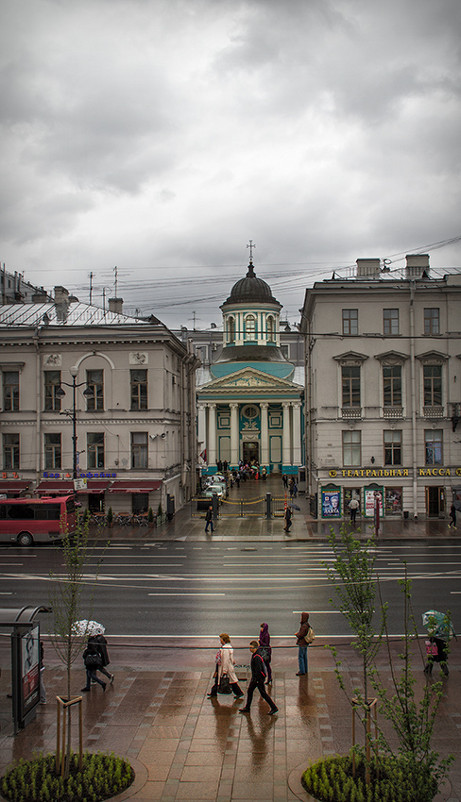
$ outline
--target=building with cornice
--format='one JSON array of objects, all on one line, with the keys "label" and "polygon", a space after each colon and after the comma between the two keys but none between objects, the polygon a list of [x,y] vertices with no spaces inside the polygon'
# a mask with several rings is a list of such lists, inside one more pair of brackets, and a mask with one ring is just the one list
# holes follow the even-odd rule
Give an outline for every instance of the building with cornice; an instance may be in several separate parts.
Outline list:
[{"label": "building with cornice", "polygon": [[405,270],[392,272],[377,259],[358,259],[356,274],[347,279],[333,277],[306,290],[300,327],[306,339],[306,427],[308,447],[306,458],[308,486],[313,514],[325,519],[340,518],[348,515],[348,504],[354,495],[359,501],[362,516],[373,519],[375,502],[385,517],[410,517],[445,518],[454,499],[461,510],[461,277],[458,273],[431,278],[428,255],[407,255]]},{"label": "building with cornice", "polygon": [[[195,372],[199,360],[155,316],[147,320],[123,315],[121,299],[110,299],[108,311],[80,302],[61,287],[56,287],[54,300],[0,306],[0,428],[1,450],[0,492],[12,496],[30,493],[53,495],[73,491],[76,477],[82,502],[94,511],[112,508],[114,512],[141,513],[151,507],[153,511],[179,508],[193,496],[196,486]],[[75,376],[75,405],[72,399]]]},{"label": "building with cornice", "polygon": [[250,463],[254,461],[269,471],[296,475],[303,462],[303,395],[302,370],[286,359],[280,348],[280,315],[281,305],[274,297],[268,284],[256,275],[251,255],[246,275],[235,283],[229,296],[221,307],[223,319],[222,346],[209,368],[201,371],[197,384],[198,432],[199,450],[207,472],[215,473],[218,465],[226,463],[233,469],[241,462]]}]

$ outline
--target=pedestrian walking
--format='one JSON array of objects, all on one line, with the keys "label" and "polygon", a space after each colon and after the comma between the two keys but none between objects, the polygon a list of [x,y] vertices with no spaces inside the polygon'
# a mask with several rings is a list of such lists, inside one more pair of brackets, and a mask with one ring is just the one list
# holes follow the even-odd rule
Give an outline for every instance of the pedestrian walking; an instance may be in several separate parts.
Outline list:
[{"label": "pedestrian walking", "polygon": [[208,533],[208,528],[210,525],[212,534],[214,532],[213,515],[213,509],[211,504],[206,512],[205,520],[206,522],[205,529],[205,533]]},{"label": "pedestrian walking", "polygon": [[225,675],[228,679],[229,685],[236,698],[241,698],[244,694],[239,685],[234,666],[235,662],[233,650],[230,639],[230,636],[226,633],[221,633],[219,637],[221,645],[216,655],[216,663],[214,675],[214,683],[210,692],[206,695],[210,698],[217,696],[221,682]]},{"label": "pedestrian walking", "polygon": [[450,508],[450,517],[451,521],[448,526],[448,528],[456,528],[456,508],[454,504],[455,503],[453,503]]},{"label": "pedestrian walking", "polygon": [[270,706],[269,716],[278,712],[278,708],[268,694],[265,689],[266,672],[264,659],[261,654],[258,642],[254,640],[249,643],[250,652],[252,653],[251,662],[251,670],[252,676],[248,687],[245,707],[239,710],[239,713],[249,713],[254,692],[257,687],[261,696]]},{"label": "pedestrian walking", "polygon": [[282,477],[283,484],[284,488],[288,488],[288,478],[286,474],[283,474]]},{"label": "pedestrian walking", "polygon": [[259,651],[265,663],[267,679],[265,684],[271,684],[272,680],[271,659],[272,649],[270,645],[270,636],[267,623],[263,623],[260,625],[259,646]]},{"label": "pedestrian walking", "polygon": [[290,530],[292,523],[292,514],[291,509],[289,505],[287,505],[285,511],[284,518],[285,524],[284,531],[288,533]]},{"label": "pedestrian walking", "polygon": [[423,614],[423,622],[427,629],[429,638],[426,642],[427,663],[424,668],[424,672],[429,675],[432,674],[433,666],[434,662],[439,663],[441,669],[446,677],[449,673],[448,664],[449,642],[452,636],[457,637],[452,624],[449,614],[440,613],[437,611],[432,610]]},{"label": "pedestrian walking", "polygon": [[349,507],[351,523],[354,528],[356,525],[356,518],[359,507],[359,503],[358,499],[354,496],[349,503]]},{"label": "pedestrian walking", "polygon": [[110,662],[109,654],[107,646],[107,641],[102,633],[98,633],[98,634],[90,636],[87,642],[95,645],[101,657],[101,664],[96,670],[102,673],[110,680],[110,684],[113,684],[114,679],[114,675],[107,670],[106,667]]},{"label": "pedestrian walking", "polygon": [[91,682],[95,682],[102,686],[104,692],[106,688],[106,683],[97,676],[96,672],[102,665],[102,659],[96,644],[88,642],[87,646],[83,653],[83,659],[86,671],[86,686],[81,689],[82,692],[88,692],[91,688]]},{"label": "pedestrian walking", "polygon": [[308,668],[307,649],[314,639],[315,635],[312,628],[309,623],[309,613],[305,612],[301,612],[300,627],[298,631],[295,635],[297,639],[298,653],[298,669],[297,676],[305,676],[308,672]]}]

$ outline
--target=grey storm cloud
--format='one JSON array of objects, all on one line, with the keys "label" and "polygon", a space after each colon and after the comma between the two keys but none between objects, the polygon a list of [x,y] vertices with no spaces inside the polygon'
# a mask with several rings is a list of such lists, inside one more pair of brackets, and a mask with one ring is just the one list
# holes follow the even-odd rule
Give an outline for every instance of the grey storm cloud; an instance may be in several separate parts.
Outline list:
[{"label": "grey storm cloud", "polygon": [[[205,303],[199,282],[214,280],[221,297],[244,268],[248,238],[254,238],[259,275],[277,283],[278,269],[287,273],[287,281],[280,279],[280,299],[290,317],[296,315],[307,282],[368,254],[385,256],[455,237],[459,232],[460,44],[461,6],[457,0],[390,0],[385,5],[356,0],[124,0],[4,0],[0,9],[0,110],[2,211],[0,215],[1,261],[37,284],[65,283],[84,298],[90,270],[101,286],[109,283],[113,264],[119,264],[119,284],[129,303],[144,312],[156,312],[173,326],[186,317],[175,284],[155,293],[167,272],[183,285],[183,301],[203,310],[203,320],[219,320],[218,302]],[[432,264],[459,265],[460,243],[433,252]]]}]

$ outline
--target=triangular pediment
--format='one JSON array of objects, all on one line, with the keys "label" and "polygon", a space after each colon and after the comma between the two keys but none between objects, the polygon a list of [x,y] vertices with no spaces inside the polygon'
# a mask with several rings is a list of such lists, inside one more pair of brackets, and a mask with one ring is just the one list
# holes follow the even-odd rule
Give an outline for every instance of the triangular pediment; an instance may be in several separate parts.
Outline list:
[{"label": "triangular pediment", "polygon": [[368,357],[367,355],[350,350],[350,351],[344,353],[333,357],[336,361],[344,365],[359,364],[363,363]]},{"label": "triangular pediment", "polygon": [[392,350],[376,355],[375,356],[376,359],[383,363],[394,364],[399,364],[403,363],[407,358],[408,360],[408,355]]},{"label": "triangular pediment", "polygon": [[294,390],[298,391],[303,390],[301,386],[283,378],[273,376],[248,366],[243,369],[215,379],[199,388],[199,394],[218,391],[234,391],[257,390],[271,392]]}]

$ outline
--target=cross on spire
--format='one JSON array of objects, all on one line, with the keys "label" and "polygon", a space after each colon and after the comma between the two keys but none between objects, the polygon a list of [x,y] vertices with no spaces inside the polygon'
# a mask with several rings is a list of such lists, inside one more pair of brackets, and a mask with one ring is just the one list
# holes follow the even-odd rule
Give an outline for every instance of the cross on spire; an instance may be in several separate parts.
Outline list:
[{"label": "cross on spire", "polygon": [[250,263],[252,262],[253,258],[253,249],[256,248],[256,245],[254,245],[252,240],[250,239],[249,243],[246,247],[250,249]]}]

